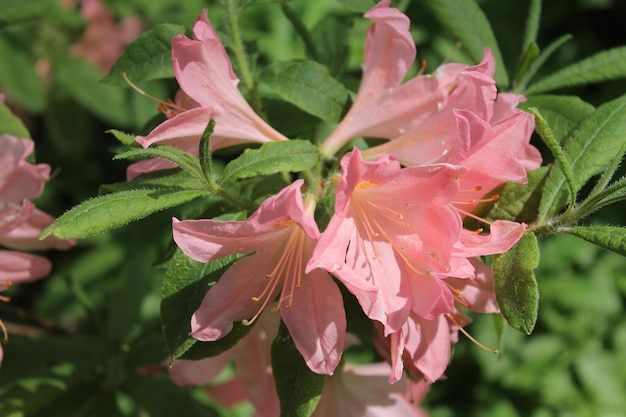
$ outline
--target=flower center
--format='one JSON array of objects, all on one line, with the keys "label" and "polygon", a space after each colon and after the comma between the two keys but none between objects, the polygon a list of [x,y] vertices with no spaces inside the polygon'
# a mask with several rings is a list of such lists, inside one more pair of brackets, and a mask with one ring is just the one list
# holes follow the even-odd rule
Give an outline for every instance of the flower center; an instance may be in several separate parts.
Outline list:
[{"label": "flower center", "polygon": [[275,223],[274,227],[278,228],[291,227],[291,230],[287,238],[284,246],[284,250],[271,271],[264,276],[267,282],[262,292],[257,296],[252,297],[252,301],[261,304],[256,314],[249,320],[242,320],[243,325],[250,325],[255,321],[270,302],[274,300],[278,288],[282,283],[281,295],[276,306],[271,309],[272,312],[277,312],[284,304],[287,308],[291,308],[293,304],[293,296],[296,289],[301,287],[301,283],[307,261],[304,257],[307,236],[301,228],[290,219]]},{"label": "flower center", "polygon": [[[421,275],[431,272],[426,268],[422,270],[415,265],[415,260],[405,254],[405,245],[397,242],[394,232],[398,231],[398,228],[404,229],[402,235],[407,235],[406,231],[412,229],[412,225],[406,221],[404,214],[395,208],[384,205],[368,197],[366,193],[355,192],[351,201],[354,206],[355,217],[359,219],[359,223],[362,227],[363,235],[366,236],[369,243],[372,254],[371,259],[374,260],[378,259],[378,254],[376,249],[375,242],[381,238],[387,241],[409,269],[414,272]],[[368,181],[363,181],[357,184],[356,190],[362,190],[379,185]],[[438,261],[439,254],[434,252],[427,255]],[[406,207],[411,207],[411,204],[406,202],[402,204]]]}]

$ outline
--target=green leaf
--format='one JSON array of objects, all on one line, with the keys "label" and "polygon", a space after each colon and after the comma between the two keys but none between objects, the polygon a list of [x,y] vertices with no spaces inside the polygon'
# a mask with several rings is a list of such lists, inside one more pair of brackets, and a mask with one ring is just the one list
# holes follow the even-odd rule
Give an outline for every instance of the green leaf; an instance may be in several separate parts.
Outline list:
[{"label": "green leaf", "polygon": [[584,120],[594,112],[595,108],[590,104],[582,100],[578,97],[572,96],[542,95],[530,96],[526,102],[520,103],[519,107],[526,110],[532,107],[538,108],[543,117],[550,126],[558,141],[562,143],[565,137]]},{"label": "green leaf", "polygon": [[[4,92],[12,101],[28,111],[36,113],[42,111],[45,105],[44,86],[42,78],[36,71],[35,60],[22,48],[17,45],[10,39],[4,37],[0,31],[0,56],[3,57],[3,63],[0,67],[0,83]],[[4,10],[0,8],[2,12],[0,15],[4,15]],[[6,57],[11,57],[9,62]]]},{"label": "green leaf", "polygon": [[57,59],[54,64],[56,80],[62,90],[66,92],[74,99],[94,114],[108,121],[118,125],[129,124],[131,116],[128,111],[126,91],[101,84],[98,81],[101,76],[101,71],[85,60],[76,58]]},{"label": "green leaf", "polygon": [[539,296],[537,283],[534,274],[534,270],[539,264],[539,249],[535,233],[526,233],[511,250],[494,258],[493,269],[495,277],[495,291],[497,300],[503,316],[511,327],[521,332],[528,334],[532,333],[538,314],[538,304]]},{"label": "green leaf", "polygon": [[608,226],[577,226],[575,227],[565,228],[561,230],[562,232],[576,236],[596,245],[608,249],[621,255],[626,257],[626,228],[622,227]]},{"label": "green leaf", "polygon": [[569,207],[573,207],[576,202],[577,196],[577,190],[571,164],[566,154],[562,149],[551,128],[542,116],[537,108],[532,107],[529,109],[535,116],[535,128],[539,135],[555,157],[559,167],[554,169],[560,169],[562,172],[568,185],[570,198],[569,203]]},{"label": "green leaf", "polygon": [[[529,224],[533,223],[536,219],[537,215],[537,210],[541,197],[542,188],[548,173],[548,167],[540,167],[528,173],[526,184],[509,182],[500,187],[498,187],[487,194],[483,198],[488,199],[495,195],[499,196],[496,201],[481,203],[474,209],[473,214],[490,221],[494,221],[499,219],[522,222]],[[473,219],[468,216],[464,221],[465,227],[471,230],[479,228],[483,226],[478,220]]]},{"label": "green leaf", "polygon": [[234,181],[238,179],[252,177],[258,175],[267,175],[283,171],[298,172],[309,168],[316,164],[319,159],[319,151],[317,147],[309,142],[304,140],[291,140],[287,141],[266,143],[257,149],[246,149],[243,154],[231,162],[225,167],[223,175],[222,184]]},{"label": "green leaf", "polygon": [[[580,190],[591,177],[603,171],[611,162],[616,154],[620,149],[626,137],[626,94],[624,96],[602,105],[575,130],[566,140],[564,146],[564,151],[571,163],[574,177],[574,188]],[[543,197],[539,209],[540,218],[548,217],[557,213],[563,206],[567,196],[562,190],[566,179],[562,171],[556,169],[552,169],[546,181]]]},{"label": "green leaf", "polygon": [[527,91],[528,94],[534,94],[561,88],[588,84],[618,79],[626,77],[626,46],[622,46],[600,52],[556,72],[538,81],[530,86]]},{"label": "green leaf", "polygon": [[124,72],[131,82],[136,83],[157,79],[174,77],[171,56],[171,41],[174,36],[185,32],[184,26],[170,24],[160,24],[141,34],[135,41],[133,41],[108,73],[101,81],[108,84],[118,86],[129,86],[122,75]]},{"label": "green leaf", "polygon": [[198,160],[194,156],[176,148],[163,145],[157,145],[145,149],[141,148],[135,148],[125,152],[116,155],[113,159],[117,160],[131,158],[129,159],[138,158],[142,159],[157,158],[163,158],[178,165],[197,179],[204,182],[205,178]]},{"label": "green leaf", "polygon": [[427,4],[438,19],[462,45],[472,59],[478,63],[482,60],[485,48],[490,48],[494,56],[496,63],[495,79],[499,87],[506,88],[509,83],[508,77],[501,53],[488,19],[478,5],[475,0],[425,0]]},{"label": "green leaf", "polygon": [[518,70],[516,79],[521,81],[524,77],[528,70],[531,65],[540,54],[540,50],[537,44],[533,42],[529,45],[527,49],[523,55],[518,66]]},{"label": "green leaf", "polygon": [[6,104],[0,102],[0,135],[6,134],[14,136],[20,138],[30,138],[30,134],[20,119],[13,114]]},{"label": "green leaf", "polygon": [[235,323],[231,332],[223,338],[214,342],[201,342],[189,336],[191,329],[191,317],[198,308],[210,287],[215,284],[227,269],[236,261],[246,255],[233,255],[207,263],[196,262],[187,256],[178,248],[170,263],[162,290],[161,319],[166,340],[173,359],[200,359],[205,357],[217,355],[231,348],[240,339],[248,333],[252,326],[244,326],[239,323]]},{"label": "green leaf", "polygon": [[530,64],[520,79],[519,78],[513,92],[518,93],[524,92],[525,87],[542,65],[546,62],[549,57],[565,43],[573,37],[569,35],[564,35],[546,47]]},{"label": "green leaf", "polygon": [[541,0],[531,0],[529,7],[528,18],[527,16],[523,43],[522,44],[522,52],[527,51],[532,44],[536,44],[538,31],[539,31],[541,11]]},{"label": "green leaf", "polygon": [[0,26],[8,25],[41,17],[46,13],[51,4],[51,0],[31,0],[27,1],[19,0],[0,0],[0,9],[3,13],[0,13]]},{"label": "green leaf", "polygon": [[281,321],[278,334],[272,344],[271,354],[272,358],[272,368],[276,383],[276,387],[280,401],[281,409],[280,417],[309,417],[313,412],[320,398],[326,376],[311,372],[300,353],[297,349],[284,323]]},{"label": "green leaf", "polygon": [[264,68],[259,77],[259,81],[274,91],[282,98],[308,113],[318,117],[323,120],[332,123],[340,121],[349,99],[349,93],[343,84],[333,78],[326,67],[314,61],[289,61],[287,62],[276,62]]},{"label": "green leaf", "polygon": [[115,138],[123,144],[129,146],[137,146],[138,144],[135,139],[135,135],[130,134],[114,129],[110,129],[105,132],[111,134],[115,136]]},{"label": "green leaf", "polygon": [[73,208],[64,214],[42,232],[40,238],[44,238],[50,235],[54,235],[59,238],[83,238],[117,228],[161,210],[182,204],[206,194],[203,190],[188,190],[177,188],[163,188],[159,189],[132,190],[109,194],[88,200]]},{"label": "green leaf", "polygon": [[210,138],[213,133],[215,125],[215,120],[211,118],[202,134],[199,146],[199,162],[202,173],[211,186],[217,188],[215,184],[215,174],[212,162],[210,147]]},{"label": "green leaf", "polygon": [[157,190],[167,188],[173,189],[177,188],[182,189],[201,189],[204,184],[186,171],[176,168],[172,169],[162,170],[141,174],[131,181],[111,184],[105,184],[100,186],[99,194],[101,195],[124,191],[143,189],[150,189]]}]

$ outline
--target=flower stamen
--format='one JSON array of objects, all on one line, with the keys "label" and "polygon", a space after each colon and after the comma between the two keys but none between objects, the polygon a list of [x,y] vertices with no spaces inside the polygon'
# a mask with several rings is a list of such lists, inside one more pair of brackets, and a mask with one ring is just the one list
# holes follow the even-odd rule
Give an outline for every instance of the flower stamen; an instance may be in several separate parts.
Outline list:
[{"label": "flower stamen", "polygon": [[501,352],[496,348],[490,348],[479,342],[466,331],[462,328],[462,321],[458,318],[450,314],[446,314],[447,317],[454,322],[458,326],[460,331],[471,341],[475,344],[482,349],[494,354],[498,354]]}]

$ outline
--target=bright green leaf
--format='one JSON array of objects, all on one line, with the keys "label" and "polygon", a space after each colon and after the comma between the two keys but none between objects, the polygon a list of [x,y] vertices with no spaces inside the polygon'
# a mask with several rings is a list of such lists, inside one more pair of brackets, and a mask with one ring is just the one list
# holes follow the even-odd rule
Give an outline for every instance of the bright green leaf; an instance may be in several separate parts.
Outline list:
[{"label": "bright green leaf", "polygon": [[537,44],[533,42],[530,44],[522,57],[518,66],[517,76],[516,79],[518,80],[522,80],[527,72],[532,63],[540,55],[540,50]]},{"label": "bright green leaf", "polygon": [[536,57],[530,63],[520,79],[518,79],[513,92],[518,93],[524,92],[526,86],[539,69],[561,46],[572,38],[570,34],[562,36],[550,44]]},{"label": "bright green leaf", "polygon": [[2,11],[0,14],[0,27],[4,25],[8,25],[24,21],[38,18],[44,15],[52,3],[51,0],[30,0],[26,1],[22,0],[0,0],[0,10]]},{"label": "bright green leaf", "polygon": [[174,36],[185,32],[184,26],[169,24],[160,24],[141,34],[135,41],[133,41],[108,73],[101,81],[108,84],[118,86],[129,86],[121,73],[125,73],[129,80],[135,84],[154,79],[170,78],[174,76],[172,67],[171,54],[171,41]]},{"label": "bright green leaf", "polygon": [[537,283],[534,274],[534,270],[539,264],[539,250],[535,233],[526,233],[511,250],[494,258],[493,269],[495,277],[495,291],[497,300],[503,316],[511,327],[521,332],[531,334],[537,320],[539,295]]},{"label": "bright green leaf", "polygon": [[525,109],[532,107],[538,108],[545,120],[549,125],[560,144],[564,138],[585,119],[593,113],[595,109],[592,105],[582,100],[578,97],[572,96],[542,95],[530,96],[527,101],[520,104],[520,108]]},{"label": "bright green leaf", "polygon": [[[571,163],[574,176],[574,186],[579,191],[591,177],[603,171],[611,162],[619,151],[626,137],[626,95],[602,105],[589,117],[583,121],[580,125],[566,140],[564,144],[564,151]],[[564,173],[557,169],[552,169],[547,178],[539,211],[540,218],[548,217],[557,213],[563,206],[567,196],[563,189],[566,181]]]},{"label": "bright green leaf", "polygon": [[560,169],[566,181],[569,188],[569,206],[572,207],[576,203],[577,191],[571,164],[567,156],[561,147],[553,131],[541,114],[537,108],[532,107],[529,109],[535,116],[535,129],[556,159],[558,166],[552,169]]},{"label": "bright green leaf", "polygon": [[496,63],[495,79],[499,87],[506,88],[509,83],[508,77],[501,53],[490,24],[485,15],[478,5],[475,0],[425,0],[427,4],[438,19],[462,45],[472,59],[478,63],[482,60],[485,48],[490,48],[494,56]]},{"label": "bright green leaf", "polygon": [[176,168],[168,170],[161,170],[145,173],[138,176],[131,181],[111,184],[105,184],[100,187],[100,194],[108,194],[122,191],[126,191],[138,189],[151,189],[155,190],[167,188],[173,189],[177,188],[182,189],[201,189],[204,185],[194,177],[186,171]]},{"label": "bright green leaf", "polygon": [[145,149],[143,148],[135,148],[117,155],[113,158],[117,160],[121,159],[134,158],[146,159],[153,158],[163,158],[179,166],[201,181],[205,180],[205,178],[199,163],[198,159],[190,154],[179,149],[163,145],[157,145]]},{"label": "bright green leaf", "polygon": [[217,282],[222,275],[236,260],[240,259],[244,255],[233,255],[207,263],[203,263],[195,261],[185,255],[178,249],[171,260],[166,276],[162,291],[161,318],[165,337],[173,359],[199,359],[205,357],[218,355],[231,347],[250,330],[252,326],[244,326],[236,322],[232,331],[222,339],[214,342],[201,342],[191,337],[190,332],[191,317],[200,305],[209,288]]},{"label": "bright green leaf", "polygon": [[527,94],[534,94],[554,90],[561,88],[588,84],[618,79],[626,77],[626,46],[622,46],[607,50],[597,53],[585,59],[562,69],[546,77],[531,85],[527,90]]},{"label": "bright green leaf", "polygon": [[8,107],[4,103],[0,103],[0,135],[6,134],[14,136],[20,138],[30,138],[30,134],[20,119],[14,115]]},{"label": "bright green leaf", "polygon": [[206,194],[202,190],[188,190],[177,188],[164,188],[159,190],[152,189],[123,191],[98,197],[86,201],[68,211],[42,232],[41,238],[51,235],[61,238],[82,238],[100,233],[123,226],[133,221],[138,220],[158,211],[183,204]]},{"label": "bright green leaf", "polygon": [[130,134],[114,129],[110,129],[105,132],[111,134],[115,136],[115,138],[123,144],[129,146],[134,146],[138,145],[135,138],[136,138],[135,135]]},{"label": "bright green leaf", "polygon": [[287,141],[266,143],[257,149],[246,149],[243,154],[228,164],[224,170],[222,182],[223,184],[243,178],[247,178],[259,175],[267,175],[283,171],[298,172],[312,167],[319,159],[319,151],[317,147],[309,142],[304,140],[291,140]]},{"label": "bright green leaf", "polygon": [[282,98],[303,110],[328,122],[337,122],[341,119],[345,107],[349,100],[348,90],[339,82],[332,77],[326,67],[314,61],[291,61],[287,62],[276,62],[266,67],[259,76],[259,81],[273,90]]},{"label": "bright green leaf", "polygon": [[596,245],[610,250],[626,257],[626,228],[622,227],[608,226],[576,226],[563,229],[562,232],[576,236]]},{"label": "bright green leaf", "polygon": [[284,323],[281,321],[279,331],[273,343],[271,352],[272,360],[272,368],[281,407],[280,417],[309,417],[315,409],[321,395],[325,379],[324,375],[316,374],[309,369],[301,354],[297,349]]}]

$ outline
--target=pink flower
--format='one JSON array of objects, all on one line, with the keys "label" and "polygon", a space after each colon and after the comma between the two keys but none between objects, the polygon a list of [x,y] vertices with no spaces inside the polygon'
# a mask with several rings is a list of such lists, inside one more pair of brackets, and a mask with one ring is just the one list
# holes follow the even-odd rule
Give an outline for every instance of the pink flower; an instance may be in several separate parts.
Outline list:
[{"label": "pink flower", "polygon": [[325,271],[313,268],[305,274],[305,266],[319,237],[317,225],[311,216],[314,208],[310,201],[303,207],[300,189],[303,180],[298,180],[274,196],[267,199],[247,221],[240,222],[236,221],[225,222],[210,220],[180,221],[174,219],[174,240],[187,256],[201,262],[208,262],[231,254],[244,253],[252,254],[239,260],[228,269],[217,283],[209,290],[200,307],[192,317],[192,336],[199,340],[212,341],[219,339],[231,331],[234,321],[252,322],[280,293],[279,305],[271,310],[279,311],[297,347],[308,365],[314,372],[331,374],[339,361],[343,350],[346,323],[341,293],[332,279]]},{"label": "pink flower", "polygon": [[[441,67],[437,73],[442,82],[451,83],[453,90],[437,112],[402,135],[395,137],[389,137],[390,141],[362,152],[365,158],[374,158],[388,153],[397,157],[403,165],[409,166],[439,163],[451,163],[466,169],[460,180],[460,189],[464,190],[463,199],[475,200],[502,183],[509,181],[525,183],[527,170],[537,168],[541,163],[541,156],[537,149],[529,143],[534,127],[534,116],[515,108],[525,97],[506,93],[496,95],[496,86],[492,77],[495,61],[490,51],[486,49],[483,61],[477,66],[463,68],[458,64],[448,64]],[[475,204],[466,207],[470,211]]]},{"label": "pink flower", "polygon": [[[175,361],[169,370],[170,378],[177,384],[182,386],[193,385],[208,385],[206,391],[210,397],[224,407],[230,407],[248,399],[255,408],[255,416],[260,417],[278,417],[280,410],[279,401],[271,369],[271,345],[278,328],[278,317],[273,314],[262,314],[252,330],[231,349],[218,356],[203,359],[198,361],[182,360]],[[231,357],[237,369],[236,377],[223,383],[210,383],[224,369]]]},{"label": "pink flower", "polygon": [[343,177],[337,188],[335,213],[316,247],[308,268],[323,268],[339,278],[357,298],[367,316],[384,324],[386,334],[398,331],[405,323],[411,311],[426,318],[449,312],[453,309],[453,299],[448,288],[434,273],[457,276],[451,265],[454,244],[458,242],[462,227],[460,216],[449,201],[457,193],[459,170],[449,165],[443,165],[402,168],[396,159],[384,155],[378,162],[364,162],[357,148],[342,158]]},{"label": "pink flower", "polygon": [[194,39],[190,39],[183,35],[177,35],[172,40],[172,56],[175,76],[182,90],[196,105],[190,108],[184,108],[175,115],[158,126],[147,136],[137,136],[136,140],[145,148],[154,143],[160,143],[184,149],[197,148],[198,142],[211,117],[215,118],[216,124],[211,140],[212,150],[244,143],[263,143],[288,139],[272,128],[255,113],[237,88],[238,80],[232,69],[228,56],[204,11],[198,17],[193,29]]},{"label": "pink flower", "polygon": [[110,69],[122,53],[125,47],[140,34],[142,24],[139,18],[133,17],[125,18],[117,24],[112,13],[107,10],[100,0],[81,0],[81,13],[87,24],[84,34],[81,40],[70,48],[71,54],[82,56],[99,68],[106,72]]},{"label": "pink flower", "polygon": [[[41,194],[45,182],[49,177],[50,167],[45,164],[34,165],[27,162],[27,157],[32,153],[34,146],[32,140],[19,138],[9,135],[0,135],[0,214],[0,245],[9,248],[21,250],[66,249],[74,245],[74,241],[61,239],[51,236],[43,240],[38,238],[42,230],[51,224],[54,219],[36,208],[28,199],[34,199]],[[46,277],[50,272],[52,266],[46,258],[32,254],[0,249],[0,292],[19,282],[26,282]],[[0,345],[0,363],[3,357],[3,351]],[[0,296],[0,300],[5,301],[8,299]]]},{"label": "pink flower", "polygon": [[[19,138],[9,135],[0,135],[0,164],[3,168],[0,172],[0,245],[8,248],[21,250],[67,249],[74,245],[74,241],[58,239],[52,236],[40,241],[39,235],[54,219],[36,208],[28,199],[33,199],[39,196],[51,170],[47,164],[29,164],[26,159],[32,153],[34,146],[32,140]],[[49,274],[51,266],[48,260],[40,256],[4,250],[0,250],[0,291],[4,290],[14,283],[39,279]]]},{"label": "pink flower", "polygon": [[321,146],[321,153],[329,157],[351,140],[360,136],[368,136],[386,138],[397,137],[430,117],[444,100],[447,94],[445,87],[435,76],[418,76],[402,85],[403,79],[415,60],[416,50],[414,42],[409,31],[409,19],[397,9],[389,7],[391,0],[382,0],[376,6],[366,13],[365,17],[372,19],[374,23],[367,32],[365,43],[365,55],[361,85],[352,107],[334,131]]},{"label": "pink flower", "polygon": [[27,162],[26,158],[33,152],[34,144],[33,140],[17,138],[12,135],[0,135],[0,166],[2,166],[2,170],[0,170],[0,202],[20,202],[24,199],[33,199],[39,196],[43,189],[45,181],[49,179],[50,168],[47,164],[41,164],[33,165]]},{"label": "pink flower", "polygon": [[390,370],[388,363],[381,362],[372,364],[359,365],[355,364],[345,364],[342,371],[326,379],[319,403],[311,416],[318,417],[426,417],[425,413],[409,401],[406,396],[407,387],[404,380],[392,385],[388,383],[388,377]]}]

